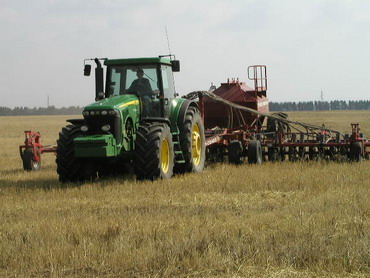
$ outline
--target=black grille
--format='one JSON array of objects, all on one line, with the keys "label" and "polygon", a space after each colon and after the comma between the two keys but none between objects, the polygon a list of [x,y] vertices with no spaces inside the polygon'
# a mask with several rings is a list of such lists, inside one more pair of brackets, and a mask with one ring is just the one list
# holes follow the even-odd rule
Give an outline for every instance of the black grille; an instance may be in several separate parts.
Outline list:
[{"label": "black grille", "polygon": [[[88,131],[85,133],[90,135],[97,134],[104,134],[111,133],[115,137],[117,144],[121,144],[121,137],[122,131],[121,126],[120,119],[119,115],[88,115],[90,116],[85,116],[85,123],[88,127]],[[103,125],[108,125],[112,128],[109,132],[105,132],[101,129]]]}]

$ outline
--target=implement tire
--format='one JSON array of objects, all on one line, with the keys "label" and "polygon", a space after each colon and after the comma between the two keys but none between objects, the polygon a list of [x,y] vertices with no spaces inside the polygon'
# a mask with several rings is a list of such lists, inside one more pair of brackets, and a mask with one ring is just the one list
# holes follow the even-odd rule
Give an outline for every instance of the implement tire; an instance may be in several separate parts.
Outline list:
[{"label": "implement tire", "polygon": [[36,150],[38,157],[39,155],[40,160],[38,161],[36,161],[34,157],[34,153],[33,148],[28,148],[26,149],[25,149],[22,156],[23,166],[24,170],[29,171],[36,171],[40,170],[41,166],[41,154],[39,149],[37,147]]},{"label": "implement tire", "polygon": [[196,107],[190,106],[186,112],[185,119],[183,123],[179,123],[180,135],[179,133],[180,145],[184,157],[185,163],[179,163],[175,165],[175,172],[177,173],[196,172],[194,173],[202,172],[204,168],[205,160],[205,137],[203,121],[199,111]]},{"label": "implement tire", "polygon": [[173,174],[174,160],[174,151],[172,137],[169,126],[162,123],[144,123],[139,126],[136,136],[134,162],[134,170],[138,180],[142,180],[146,179],[151,180],[155,180],[159,178],[166,179],[171,178]]},{"label": "implement tire", "polygon": [[230,164],[234,164],[238,165],[243,163],[242,157],[243,151],[242,143],[240,141],[234,140],[235,141],[231,141],[228,146],[228,159]]},{"label": "implement tire", "polygon": [[248,163],[251,164],[261,164],[262,162],[262,149],[261,142],[258,140],[251,140],[248,145]]},{"label": "implement tire", "polygon": [[268,160],[272,162],[277,162],[282,160],[282,157],[280,151],[278,147],[268,147]]},{"label": "implement tire", "polygon": [[362,146],[361,142],[355,142],[351,144],[350,151],[350,160],[353,162],[361,162],[362,160]]},{"label": "implement tire", "polygon": [[59,181],[64,183],[65,182],[82,182],[88,180],[92,180],[96,178],[97,174],[96,170],[94,170],[94,166],[91,162],[86,159],[80,158],[76,158],[74,155],[74,144],[73,140],[78,136],[82,134],[79,126],[67,125],[66,127],[62,128],[62,130],[59,134],[59,138],[57,141],[57,150],[56,152],[57,156],[56,160],[57,168],[57,172],[59,176]]}]

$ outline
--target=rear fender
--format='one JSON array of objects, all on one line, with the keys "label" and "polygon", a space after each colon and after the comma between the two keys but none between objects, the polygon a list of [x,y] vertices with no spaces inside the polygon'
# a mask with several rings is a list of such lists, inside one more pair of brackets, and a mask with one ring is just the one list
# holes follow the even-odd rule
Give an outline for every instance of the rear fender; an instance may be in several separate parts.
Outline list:
[{"label": "rear fender", "polygon": [[170,119],[171,123],[171,131],[178,131],[178,126],[181,126],[185,120],[186,113],[189,107],[196,107],[198,110],[199,108],[198,104],[194,101],[187,99],[181,98],[177,98],[172,101],[171,111],[171,115]]}]

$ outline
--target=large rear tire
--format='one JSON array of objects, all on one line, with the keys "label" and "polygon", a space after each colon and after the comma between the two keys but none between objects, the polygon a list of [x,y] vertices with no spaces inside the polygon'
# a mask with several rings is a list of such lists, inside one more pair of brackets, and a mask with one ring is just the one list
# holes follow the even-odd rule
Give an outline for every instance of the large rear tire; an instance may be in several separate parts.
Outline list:
[{"label": "large rear tire", "polygon": [[80,158],[76,158],[74,155],[74,144],[73,140],[78,136],[82,134],[79,126],[67,125],[66,127],[62,128],[62,130],[59,134],[59,138],[57,141],[57,150],[56,152],[57,156],[56,160],[57,166],[57,172],[59,176],[59,181],[64,183],[65,182],[82,182],[88,180],[92,180],[97,177],[97,173],[92,162],[86,159]]},{"label": "large rear tire", "polygon": [[29,171],[36,171],[40,170],[41,166],[41,154],[39,149],[37,147],[36,150],[37,154],[39,157],[40,158],[38,162],[36,159],[35,161],[33,148],[29,148],[25,149],[22,156],[23,166],[24,170]]},{"label": "large rear tire", "polygon": [[140,125],[136,134],[134,165],[134,169],[137,179],[142,180],[146,179],[155,180],[159,178],[166,179],[171,178],[173,174],[174,160],[174,151],[172,139],[172,135],[168,126],[168,125],[160,123],[144,123]]},{"label": "large rear tire", "polygon": [[179,136],[181,149],[184,157],[185,163],[179,163],[175,165],[175,172],[177,173],[196,172],[194,173],[202,172],[204,168],[205,160],[205,138],[203,121],[199,111],[196,107],[190,106],[186,112],[185,119],[183,123],[179,123],[180,134]]}]

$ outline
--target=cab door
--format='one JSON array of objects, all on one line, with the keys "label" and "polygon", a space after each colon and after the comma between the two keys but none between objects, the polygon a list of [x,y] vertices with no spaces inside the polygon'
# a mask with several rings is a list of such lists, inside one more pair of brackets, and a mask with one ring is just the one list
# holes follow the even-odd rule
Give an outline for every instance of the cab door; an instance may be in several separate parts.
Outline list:
[{"label": "cab door", "polygon": [[169,118],[171,113],[170,108],[171,110],[171,104],[172,100],[176,97],[175,95],[174,82],[173,78],[172,67],[168,65],[161,65],[160,70],[162,82],[163,93],[163,97],[164,117]]}]

